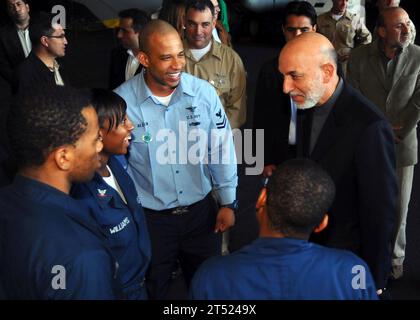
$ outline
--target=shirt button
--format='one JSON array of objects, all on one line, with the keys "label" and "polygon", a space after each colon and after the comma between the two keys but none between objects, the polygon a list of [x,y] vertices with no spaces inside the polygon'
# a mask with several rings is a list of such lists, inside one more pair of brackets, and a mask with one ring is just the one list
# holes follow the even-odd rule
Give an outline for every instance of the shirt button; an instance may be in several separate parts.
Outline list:
[{"label": "shirt button", "polygon": [[184,191],[179,191],[179,194],[182,194],[183,192]]},{"label": "shirt button", "polygon": [[177,175],[179,172],[179,170],[176,170]]}]

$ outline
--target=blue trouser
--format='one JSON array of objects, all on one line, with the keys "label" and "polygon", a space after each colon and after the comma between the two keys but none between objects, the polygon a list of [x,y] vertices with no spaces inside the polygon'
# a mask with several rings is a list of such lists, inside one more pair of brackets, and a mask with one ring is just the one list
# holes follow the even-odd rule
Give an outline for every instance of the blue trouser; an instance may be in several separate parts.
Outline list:
[{"label": "blue trouser", "polygon": [[147,287],[150,299],[165,299],[170,283],[172,272],[174,271],[177,261],[179,260],[185,281],[188,288],[195,272],[204,260],[212,256],[221,254],[221,233],[214,233],[214,230],[218,209],[216,204],[210,193],[204,199],[192,205],[188,206],[188,212],[175,214],[172,209],[160,211],[156,211],[144,208],[150,236],[152,249],[152,258],[147,277]]}]

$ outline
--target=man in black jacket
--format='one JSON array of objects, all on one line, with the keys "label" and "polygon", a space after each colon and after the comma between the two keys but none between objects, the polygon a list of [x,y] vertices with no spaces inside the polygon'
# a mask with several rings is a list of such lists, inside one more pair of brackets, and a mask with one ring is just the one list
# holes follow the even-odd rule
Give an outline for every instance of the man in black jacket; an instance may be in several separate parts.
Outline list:
[{"label": "man in black jacket", "polygon": [[336,186],[336,197],[329,212],[329,226],[317,236],[312,236],[312,241],[331,247],[351,250],[367,262],[374,278],[379,295],[385,288],[391,265],[391,246],[393,238],[397,195],[398,191],[395,168],[396,163],[393,132],[391,126],[379,109],[344,81],[337,73],[337,55],[331,43],[326,37],[317,33],[306,33],[288,42],[282,50],[279,57],[279,70],[284,77],[283,90],[294,102],[298,109],[297,122],[297,156],[309,158],[320,164],[331,176]]},{"label": "man in black jacket", "polygon": [[67,44],[66,36],[63,28],[60,24],[54,23],[54,15],[42,12],[37,18],[32,18],[31,29],[31,39],[33,46],[33,50],[29,55],[19,66],[16,72],[17,85],[14,89],[17,91],[24,90],[36,83],[41,83],[51,85],[59,85],[64,86],[67,81],[56,59],[64,57]]},{"label": "man in black jacket", "polygon": [[27,0],[6,0],[6,10],[11,20],[12,21],[0,29],[0,76],[12,87],[15,81],[14,74],[17,67],[29,54],[32,48],[32,45],[29,34],[29,29],[30,17],[29,13],[30,9]]},{"label": "man in black jacket", "polygon": [[132,8],[132,9],[123,10],[119,14],[120,21],[117,36],[121,44],[111,51],[111,57],[109,73],[109,89],[114,89],[137,74],[143,69],[137,58],[139,51],[139,34],[144,25],[150,20],[149,16],[142,10]]}]

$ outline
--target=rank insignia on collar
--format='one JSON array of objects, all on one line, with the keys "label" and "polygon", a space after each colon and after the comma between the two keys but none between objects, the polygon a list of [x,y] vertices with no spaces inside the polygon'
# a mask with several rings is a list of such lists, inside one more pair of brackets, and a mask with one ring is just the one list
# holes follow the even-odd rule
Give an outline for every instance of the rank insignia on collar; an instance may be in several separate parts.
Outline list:
[{"label": "rank insignia on collar", "polygon": [[107,189],[97,189],[98,193],[98,196],[101,197],[106,197],[106,195]]}]

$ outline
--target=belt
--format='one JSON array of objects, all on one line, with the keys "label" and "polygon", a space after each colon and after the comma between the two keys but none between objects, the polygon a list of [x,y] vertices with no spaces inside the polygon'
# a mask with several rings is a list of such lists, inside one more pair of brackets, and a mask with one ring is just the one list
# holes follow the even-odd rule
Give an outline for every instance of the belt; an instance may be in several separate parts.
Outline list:
[{"label": "belt", "polygon": [[162,214],[177,215],[182,215],[188,213],[192,208],[201,203],[207,200],[208,197],[211,197],[211,193],[209,193],[206,197],[199,201],[187,206],[180,206],[168,209],[160,210],[161,211],[150,209],[146,209],[153,212],[154,213]]},{"label": "belt", "polygon": [[162,211],[167,211],[168,214],[177,215],[181,215],[189,212],[191,206],[192,206],[195,204],[188,206],[181,206],[165,210]]}]

